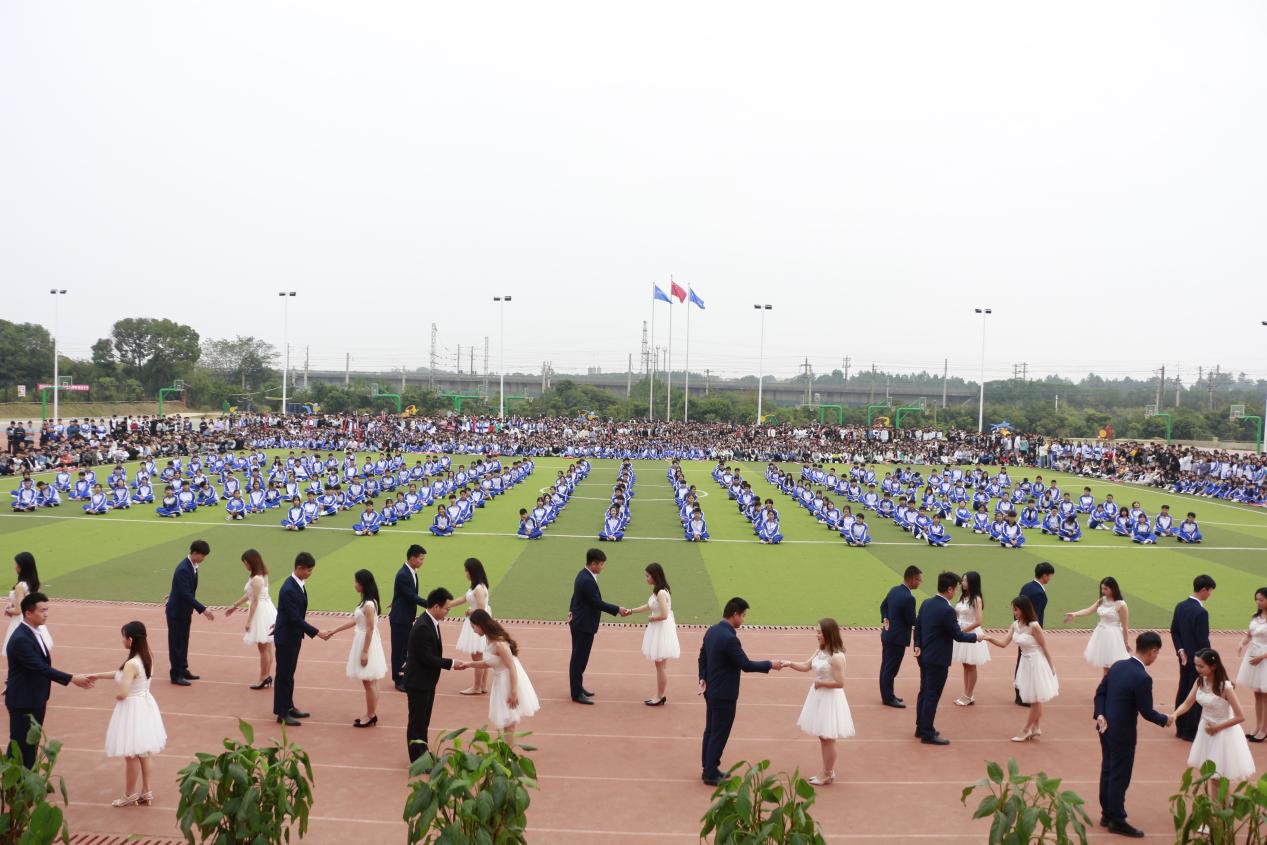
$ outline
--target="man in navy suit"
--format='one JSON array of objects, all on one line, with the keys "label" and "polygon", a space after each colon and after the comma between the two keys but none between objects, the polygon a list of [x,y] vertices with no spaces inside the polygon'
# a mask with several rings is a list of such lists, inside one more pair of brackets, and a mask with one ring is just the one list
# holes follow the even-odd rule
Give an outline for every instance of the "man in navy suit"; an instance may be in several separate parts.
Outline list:
[{"label": "man in navy suit", "polygon": [[606,554],[598,549],[592,548],[587,551],[586,565],[576,576],[567,620],[570,628],[572,647],[569,669],[570,693],[573,701],[581,704],[592,705],[594,693],[586,690],[583,684],[583,678],[602,612],[623,617],[630,615],[630,610],[603,601],[597,580],[606,562]]},{"label": "man in navy suit", "polygon": [[444,658],[440,623],[448,614],[448,602],[454,598],[445,587],[436,587],[426,597],[427,609],[416,622],[410,634],[404,678],[408,696],[407,747],[411,764],[428,751],[429,727],[432,716],[436,689],[442,670],[463,670],[466,663]]},{"label": "man in navy suit", "polygon": [[35,764],[36,747],[27,741],[32,719],[39,725],[43,724],[52,681],[65,686],[71,682],[82,688],[92,688],[93,682],[88,676],[80,674],[71,675],[53,668],[48,648],[37,629],[47,621],[49,607],[47,596],[37,591],[26,595],[21,603],[22,622],[15,628],[6,649],[8,668],[5,701],[9,714],[9,740],[18,744],[24,765],[29,769]]},{"label": "man in navy suit", "polygon": [[920,686],[917,701],[916,735],[924,744],[949,745],[950,741],[939,734],[935,728],[935,718],[939,701],[946,682],[951,659],[953,642],[977,642],[976,633],[964,633],[959,626],[953,604],[954,593],[960,582],[960,576],[952,572],[942,572],[937,579],[937,595],[925,600],[921,605],[914,631],[914,652],[920,668]]},{"label": "man in navy suit", "polygon": [[1111,833],[1142,839],[1145,834],[1127,822],[1124,801],[1131,778],[1137,739],[1137,714],[1165,728],[1175,720],[1153,708],[1152,680],[1145,668],[1154,662],[1161,648],[1161,638],[1156,632],[1147,631],[1138,635],[1134,656],[1118,661],[1111,666],[1095,692],[1094,714],[1102,751],[1099,796],[1102,812],[1100,821]]},{"label": "man in navy suit", "polygon": [[426,602],[419,594],[418,571],[425,560],[426,550],[421,545],[411,544],[407,551],[407,558],[396,574],[389,616],[391,639],[391,666],[393,683],[398,691],[405,692],[404,671],[410,636],[419,606],[426,608]]},{"label": "man in navy suit", "polygon": [[702,781],[711,786],[719,785],[723,775],[719,764],[735,719],[741,672],[768,672],[782,670],[783,661],[752,661],[744,653],[737,634],[750,606],[740,596],[728,600],[723,611],[724,619],[710,628],[704,636],[698,659],[700,694],[704,696],[706,704],[706,723],[702,743]]},{"label": "man in navy suit", "polygon": [[196,612],[214,621],[214,613],[197,600],[198,568],[210,552],[209,544],[203,540],[196,540],[191,543],[189,554],[176,567],[166,605],[166,612],[171,683],[178,685],[188,686],[200,677],[190,672],[188,664],[188,649],[192,614]]},{"label": "man in navy suit", "polygon": [[292,576],[284,581],[279,591],[276,620],[273,630],[276,659],[273,711],[278,722],[292,727],[300,724],[299,719],[308,717],[310,713],[298,710],[294,705],[294,676],[304,636],[312,638],[322,634],[319,630],[307,623],[305,618],[308,602],[305,583],[317,564],[311,553],[301,552],[296,557]]},{"label": "man in navy suit", "polygon": [[[1186,599],[1176,605],[1170,630],[1172,640],[1179,662],[1179,681],[1176,696],[1176,707],[1183,703],[1198,677],[1194,662],[1196,652],[1204,648],[1210,648],[1208,612],[1204,605],[1209,599],[1216,586],[1215,582],[1209,575],[1198,575],[1193,582],[1193,593]],[[1189,742],[1194,740],[1201,721],[1201,706],[1195,703],[1189,711],[1175,721],[1176,734],[1179,738]]]},{"label": "man in navy suit", "polygon": [[894,694],[894,682],[903,661],[905,652],[911,641],[913,628],[916,622],[916,603],[913,590],[918,589],[922,580],[922,571],[914,565],[906,567],[903,578],[903,583],[893,587],[882,602],[880,608],[882,620],[882,658],[879,680],[882,701],[884,705],[897,708],[905,708],[905,703]]},{"label": "man in navy suit", "polygon": [[[1054,574],[1055,570],[1053,565],[1048,562],[1040,562],[1035,567],[1034,578],[1021,587],[1019,594],[1029,599],[1035,611],[1040,627],[1045,627],[1044,616],[1045,610],[1048,600],[1046,586]],[[1028,708],[1030,705],[1022,701],[1019,695],[1019,691],[1014,688],[1015,704]],[[1016,665],[1014,671],[1014,678],[1019,669],[1021,654],[1018,646]]]}]

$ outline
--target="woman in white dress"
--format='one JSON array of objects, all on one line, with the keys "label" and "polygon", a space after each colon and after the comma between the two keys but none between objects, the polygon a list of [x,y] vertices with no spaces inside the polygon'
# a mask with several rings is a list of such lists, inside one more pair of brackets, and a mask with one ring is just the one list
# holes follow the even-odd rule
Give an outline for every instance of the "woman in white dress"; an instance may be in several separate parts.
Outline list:
[{"label": "woman in white dress", "polygon": [[[40,581],[34,556],[29,552],[19,552],[14,558],[17,581],[8,595],[8,602],[4,612],[9,619],[0,653],[5,652],[10,637],[22,621],[21,602],[27,595],[40,590]],[[46,625],[40,625],[37,630],[44,642],[46,648],[52,650],[53,641]]]},{"label": "woman in white dress", "polygon": [[226,616],[231,615],[244,604],[249,604],[249,609],[245,627],[244,642],[249,645],[257,645],[260,657],[260,673],[258,682],[248,687],[253,690],[263,690],[272,686],[271,670],[273,659],[273,642],[272,629],[277,617],[277,611],[269,593],[268,570],[259,552],[254,549],[247,549],[240,558],[248,573],[248,580],[244,588],[244,595],[227,609]]},{"label": "woman in white dress", "polygon": [[856,731],[844,691],[846,655],[838,623],[830,617],[820,620],[816,634],[819,649],[805,661],[787,663],[783,665],[801,672],[814,671],[815,678],[796,723],[805,733],[820,738],[823,770],[808,780],[814,786],[826,786],[834,783],[837,755],[836,740],[854,736]]},{"label": "woman in white dress", "polygon": [[1257,772],[1242,726],[1244,716],[1222,660],[1218,653],[1211,649],[1202,649],[1196,652],[1194,666],[1199,676],[1185,700],[1174,712],[1174,718],[1178,719],[1196,704],[1201,705],[1201,730],[1198,731],[1188,758],[1188,765],[1199,768],[1208,760],[1214,761],[1217,775],[1233,781],[1251,779]]},{"label": "woman in white dress", "polygon": [[[468,558],[464,563],[464,569],[471,588],[461,597],[456,598],[447,603],[450,609],[456,606],[466,605],[466,613],[455,648],[459,652],[470,654],[471,661],[480,661],[486,647],[485,637],[479,635],[473,630],[470,618],[472,612],[482,609],[491,615],[488,579],[481,561],[475,558]],[[488,669],[478,669],[473,672],[471,687],[459,691],[463,695],[480,695],[488,692]]]},{"label": "woman in white dress", "polygon": [[349,621],[338,627],[318,635],[326,640],[348,628],[356,628],[346,667],[347,677],[362,682],[366,700],[366,713],[364,717],[355,719],[353,725],[357,728],[368,728],[377,725],[378,682],[387,675],[388,669],[378,627],[379,592],[373,575],[369,570],[361,569],[354,574],[355,589],[361,595],[361,600]]},{"label": "woman in white dress", "polygon": [[1039,624],[1031,602],[1027,597],[1019,596],[1012,600],[1014,621],[1004,638],[984,637],[987,641],[1003,649],[1016,642],[1021,653],[1014,684],[1022,701],[1030,705],[1027,721],[1021,733],[1011,738],[1015,742],[1022,742],[1041,735],[1042,704],[1055,698],[1059,692],[1058,682],[1042,628]]},{"label": "woman in white dress", "polygon": [[[957,706],[968,706],[975,703],[974,692],[978,677],[978,666],[990,662],[989,646],[979,638],[975,643],[952,643],[952,661],[963,664],[964,684],[964,695],[954,701]],[[961,596],[955,607],[958,623],[963,632],[978,631],[982,625],[983,599],[980,575],[974,571],[964,573],[961,582]]]},{"label": "woman in white dress", "polygon": [[1267,731],[1267,586],[1255,591],[1256,612],[1249,621],[1247,633],[1240,645],[1240,651],[1245,653],[1236,681],[1237,685],[1254,693],[1256,723],[1247,741],[1257,743],[1263,742]]},{"label": "woman in white dress", "polygon": [[656,696],[643,702],[649,706],[661,706],[667,702],[667,660],[680,658],[680,647],[672,608],[670,589],[662,566],[655,561],[645,567],[646,580],[652,591],[647,603],[630,611],[632,613],[649,612],[648,624],[644,634],[642,650],[645,657],[654,662],[657,680]]},{"label": "woman in white dress", "polygon": [[1131,649],[1129,641],[1129,610],[1115,578],[1110,576],[1102,579],[1099,586],[1100,597],[1095,604],[1081,610],[1066,613],[1064,619],[1066,625],[1075,618],[1096,614],[1099,620],[1084,651],[1084,657],[1090,665],[1103,669],[1104,673],[1115,663],[1130,656]]},{"label": "woman in white dress", "polygon": [[[149,756],[163,751],[167,737],[159,708],[150,690],[153,663],[145,625],[139,621],[132,621],[122,627],[123,646],[128,650],[128,657],[118,670],[98,673],[87,676],[96,680],[115,680],[116,704],[106,732],[105,751],[107,757],[123,757],[125,761],[125,796],[111,802],[114,807],[150,805],[154,799],[150,784]],[[141,783],[140,789],[136,789],[138,778]]]},{"label": "woman in white dress", "polygon": [[515,729],[520,721],[535,714],[540,708],[539,700],[531,683],[518,658],[518,646],[501,625],[484,610],[475,610],[470,615],[470,622],[478,634],[486,638],[487,644],[482,661],[465,664],[469,668],[487,668],[492,670],[489,710],[489,723],[501,731],[502,739],[513,748],[515,747]]}]

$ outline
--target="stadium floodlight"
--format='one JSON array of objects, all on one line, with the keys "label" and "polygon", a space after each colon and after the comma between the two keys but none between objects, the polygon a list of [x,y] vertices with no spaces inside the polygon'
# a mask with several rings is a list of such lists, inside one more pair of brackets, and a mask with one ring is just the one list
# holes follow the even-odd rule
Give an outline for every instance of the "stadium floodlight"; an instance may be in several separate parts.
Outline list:
[{"label": "stadium floodlight", "polygon": [[284,327],[284,360],[282,386],[282,407],[281,411],[283,416],[287,413],[289,354],[288,329],[288,299],[296,296],[296,291],[279,291],[277,295],[283,299]]},{"label": "stadium floodlight", "polygon": [[772,310],[772,304],[754,304],[753,309],[759,311],[761,316],[760,322],[761,326],[760,332],[758,378],[758,398],[756,416],[756,425],[760,426],[762,419],[763,387],[763,365],[764,343],[764,325],[766,312]]},{"label": "stadium floodlight", "polygon": [[499,419],[505,419],[505,380],[504,357],[504,308],[506,303],[511,302],[513,297],[509,295],[493,296],[493,301],[500,304],[499,309]]},{"label": "stadium floodlight", "polygon": [[54,426],[56,426],[60,413],[59,402],[60,386],[61,382],[59,378],[59,357],[57,349],[58,343],[58,299],[67,293],[66,289],[53,288],[48,291],[54,298],[54,314],[52,338],[53,342],[53,402],[54,406],[53,413]]},{"label": "stadium floodlight", "polygon": [[975,313],[982,315],[982,339],[980,369],[979,404],[978,429],[978,433],[983,433],[984,407],[985,363],[986,323],[986,317],[992,313],[992,308],[975,308]]}]

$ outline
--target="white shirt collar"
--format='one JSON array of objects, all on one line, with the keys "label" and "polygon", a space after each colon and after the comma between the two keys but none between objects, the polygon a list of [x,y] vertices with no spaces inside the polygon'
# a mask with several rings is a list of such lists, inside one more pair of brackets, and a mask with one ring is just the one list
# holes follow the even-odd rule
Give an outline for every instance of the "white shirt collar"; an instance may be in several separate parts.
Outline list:
[{"label": "white shirt collar", "polygon": [[1198,604],[1204,607],[1204,602],[1194,595],[1190,595],[1190,598],[1198,602]]},{"label": "white shirt collar", "polygon": [[304,580],[299,578],[292,572],[291,578],[299,585],[302,590],[306,593],[306,588]]},{"label": "white shirt collar", "polygon": [[938,596],[942,597],[943,599],[947,601],[948,605],[951,605],[953,608],[953,602],[942,594],[939,593]]},{"label": "white shirt collar", "polygon": [[45,656],[48,656],[48,649],[41,634],[36,628],[32,626],[23,619],[22,624],[27,627],[35,638]]},{"label": "white shirt collar", "polygon": [[1143,662],[1139,659],[1137,655],[1132,654],[1131,659],[1135,660],[1140,663],[1141,666],[1144,666]]},{"label": "white shirt collar", "polygon": [[1036,578],[1035,578],[1033,583],[1037,583],[1043,590],[1045,593],[1045,585],[1040,581]]},{"label": "white shirt collar", "polygon": [[596,580],[597,580],[597,574],[592,570],[588,568],[590,567],[585,567],[585,570],[590,573],[592,577]]}]

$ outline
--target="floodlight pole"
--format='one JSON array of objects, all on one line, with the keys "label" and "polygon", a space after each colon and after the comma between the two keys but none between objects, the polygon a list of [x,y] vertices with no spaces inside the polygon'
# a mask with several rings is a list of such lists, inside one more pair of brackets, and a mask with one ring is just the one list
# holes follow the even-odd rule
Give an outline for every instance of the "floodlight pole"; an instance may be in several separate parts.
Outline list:
[{"label": "floodlight pole", "polygon": [[494,302],[500,303],[499,312],[500,316],[499,339],[499,419],[505,419],[504,337],[504,311],[505,303],[512,301],[512,296],[505,295],[492,297]]},{"label": "floodlight pole", "polygon": [[765,313],[773,309],[771,304],[754,304],[754,309],[760,312],[760,327],[758,396],[756,416],[756,425],[760,426],[762,419],[763,391],[763,375],[764,333]]},{"label": "floodlight pole", "polygon": [[[1267,441],[1267,412],[1267,398],[1265,398],[1263,421],[1260,425],[1260,433],[1258,445],[1258,451],[1261,455],[1264,450],[1265,441]],[[1261,321],[1262,326],[1267,327],[1267,320]]]},{"label": "floodlight pole", "polygon": [[66,289],[53,288],[48,292],[54,297],[54,314],[52,338],[53,342],[53,357],[54,361],[53,376],[53,410],[54,430],[60,416],[59,403],[60,386],[59,371],[58,338],[58,298],[67,293]]},{"label": "floodlight pole", "polygon": [[284,418],[287,412],[289,357],[288,328],[288,300],[296,296],[296,291],[279,291],[278,296],[283,298],[284,330],[284,360],[282,390],[282,407],[281,412]]},{"label": "floodlight pole", "polygon": [[986,329],[986,317],[992,313],[992,309],[988,308],[975,308],[975,313],[982,315],[982,338],[980,368],[979,402],[978,433],[983,433],[984,411],[985,359]]}]

